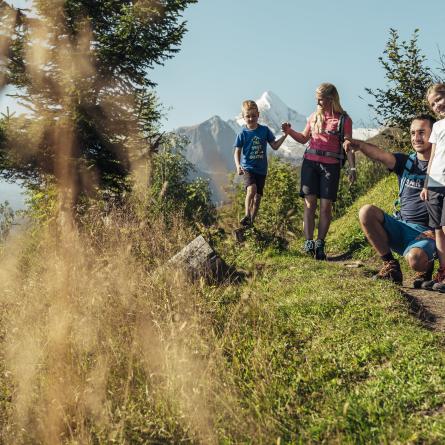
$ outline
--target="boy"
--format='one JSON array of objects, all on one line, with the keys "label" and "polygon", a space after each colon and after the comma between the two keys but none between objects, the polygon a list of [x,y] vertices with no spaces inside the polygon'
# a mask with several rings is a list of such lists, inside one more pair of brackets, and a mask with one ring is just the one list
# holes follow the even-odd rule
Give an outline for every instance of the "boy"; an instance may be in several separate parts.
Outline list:
[{"label": "boy", "polygon": [[247,100],[242,103],[242,114],[246,125],[237,136],[234,146],[235,147],[234,158],[238,175],[243,175],[246,190],[245,207],[245,215],[240,222],[241,226],[246,228],[253,225],[255,217],[258,211],[265,183],[267,172],[267,142],[275,151],[279,148],[285,139],[287,135],[283,134],[277,141],[269,128],[265,126],[258,124],[259,112],[257,104],[251,100]]},{"label": "boy", "polygon": [[430,138],[432,145],[431,157],[428,165],[427,178],[420,196],[427,204],[430,225],[435,229],[436,246],[437,254],[439,261],[439,268],[436,275],[432,281],[425,283],[424,288],[434,290],[445,294],[445,208],[444,204],[445,192],[445,83],[435,83],[427,90],[426,97],[427,101],[432,111],[437,115],[440,120],[436,122],[433,126]]}]

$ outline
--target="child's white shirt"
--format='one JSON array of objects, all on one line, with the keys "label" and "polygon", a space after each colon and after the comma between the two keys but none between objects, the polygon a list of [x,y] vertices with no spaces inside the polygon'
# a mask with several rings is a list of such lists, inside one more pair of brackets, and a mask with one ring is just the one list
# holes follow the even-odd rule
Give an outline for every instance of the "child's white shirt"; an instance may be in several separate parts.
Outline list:
[{"label": "child's white shirt", "polygon": [[445,187],[445,118],[436,122],[433,126],[431,135],[428,141],[437,145],[436,146],[434,157],[432,161],[430,172],[428,180],[428,188],[435,187]]}]

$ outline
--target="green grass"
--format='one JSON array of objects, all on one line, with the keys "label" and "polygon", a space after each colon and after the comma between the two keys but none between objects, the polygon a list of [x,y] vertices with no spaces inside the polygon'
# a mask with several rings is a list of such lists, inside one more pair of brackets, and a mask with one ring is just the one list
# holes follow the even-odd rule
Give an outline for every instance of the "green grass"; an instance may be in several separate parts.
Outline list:
[{"label": "green grass", "polygon": [[333,264],[316,262],[299,256],[287,255],[269,259],[265,274],[242,291],[241,310],[237,310],[220,339],[225,359],[224,366],[220,365],[222,377],[233,384],[232,392],[239,394],[235,404],[232,399],[232,409],[238,408],[239,422],[224,421],[219,427],[219,437],[229,443],[272,443],[280,436],[282,443],[441,443],[445,440],[445,418],[441,410],[445,399],[445,356],[442,336],[425,330],[409,312],[409,307],[395,287],[387,283],[373,282],[356,270],[348,270]]},{"label": "green grass", "polygon": [[372,204],[391,214],[393,210],[394,201],[397,197],[397,180],[395,175],[390,175],[380,181],[366,194],[361,197],[350,207],[345,215],[332,223],[327,239],[327,243],[330,250],[339,253],[350,251],[357,257],[367,257],[373,254],[360,227],[358,216],[359,209],[366,204]]},{"label": "green grass", "polygon": [[[220,246],[226,260],[247,272],[246,282],[237,285],[209,286],[202,282],[188,283],[180,272],[159,267],[193,235],[180,227],[169,233],[163,224],[143,225],[139,219],[119,214],[108,220],[92,217],[91,233],[59,244],[48,235],[26,243],[8,259],[6,249],[1,258],[0,391],[0,443],[128,444],[167,443],[280,444],[367,444],[371,443],[418,444],[445,444],[445,366],[444,335],[427,330],[410,312],[410,307],[394,284],[369,280],[362,269],[350,269],[335,263],[317,262],[293,251],[261,250],[251,236],[243,246],[235,246],[230,239],[221,239]],[[378,184],[341,219],[333,224],[330,241],[340,252],[361,240],[357,217],[358,207],[369,202],[390,210],[395,183],[391,177]]]}]

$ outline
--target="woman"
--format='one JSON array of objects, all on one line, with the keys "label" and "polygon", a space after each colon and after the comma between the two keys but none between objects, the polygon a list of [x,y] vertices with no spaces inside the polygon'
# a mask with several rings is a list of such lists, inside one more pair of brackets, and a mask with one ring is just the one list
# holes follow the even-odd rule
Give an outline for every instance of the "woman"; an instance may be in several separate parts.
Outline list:
[{"label": "woman", "polygon": [[[322,83],[316,90],[317,109],[310,117],[305,128],[301,133],[292,129],[290,123],[283,123],[282,130],[299,143],[308,145],[304,155],[301,171],[301,185],[300,194],[304,199],[304,232],[306,240],[304,246],[304,251],[319,260],[326,260],[325,240],[332,218],[332,203],[336,201],[342,164],[345,160],[342,145],[343,140],[350,140],[352,136],[352,122],[341,106],[338,92],[335,86],[329,83]],[[349,180],[353,183],[356,178],[355,157],[351,150],[347,155],[349,166]],[[314,242],[315,215],[319,198],[320,202],[320,211],[317,238]]]}]

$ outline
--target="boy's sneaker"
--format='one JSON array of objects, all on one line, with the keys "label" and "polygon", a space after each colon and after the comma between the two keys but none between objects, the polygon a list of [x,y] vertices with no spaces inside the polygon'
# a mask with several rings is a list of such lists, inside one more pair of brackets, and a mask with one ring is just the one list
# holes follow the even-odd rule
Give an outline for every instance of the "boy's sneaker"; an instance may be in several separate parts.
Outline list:
[{"label": "boy's sneaker", "polygon": [[445,279],[445,268],[439,268],[438,270],[432,279],[424,282],[421,284],[421,288],[427,290],[438,290],[439,292],[439,289],[435,289],[436,285],[442,284]]},{"label": "boy's sneaker", "polygon": [[245,215],[240,221],[240,223],[241,227],[245,227],[246,228],[251,226],[252,224],[252,223],[251,219],[249,215]]},{"label": "boy's sneaker", "polygon": [[325,244],[324,240],[318,239],[315,242],[315,259],[318,260],[326,260],[325,245]]},{"label": "boy's sneaker", "polygon": [[315,244],[314,240],[310,239],[311,240],[305,240],[303,248],[304,253],[313,256],[315,256]]},{"label": "boy's sneaker", "polygon": [[432,281],[432,275],[434,267],[434,263],[432,260],[429,265],[426,271],[422,272],[417,272],[414,278],[413,285],[414,289],[419,289],[423,287],[424,283]]},{"label": "boy's sneaker", "polygon": [[403,275],[400,266],[399,262],[394,259],[389,261],[385,261],[381,269],[377,274],[372,277],[373,279],[378,280],[382,279],[391,281],[397,284],[401,285],[403,280]]}]

